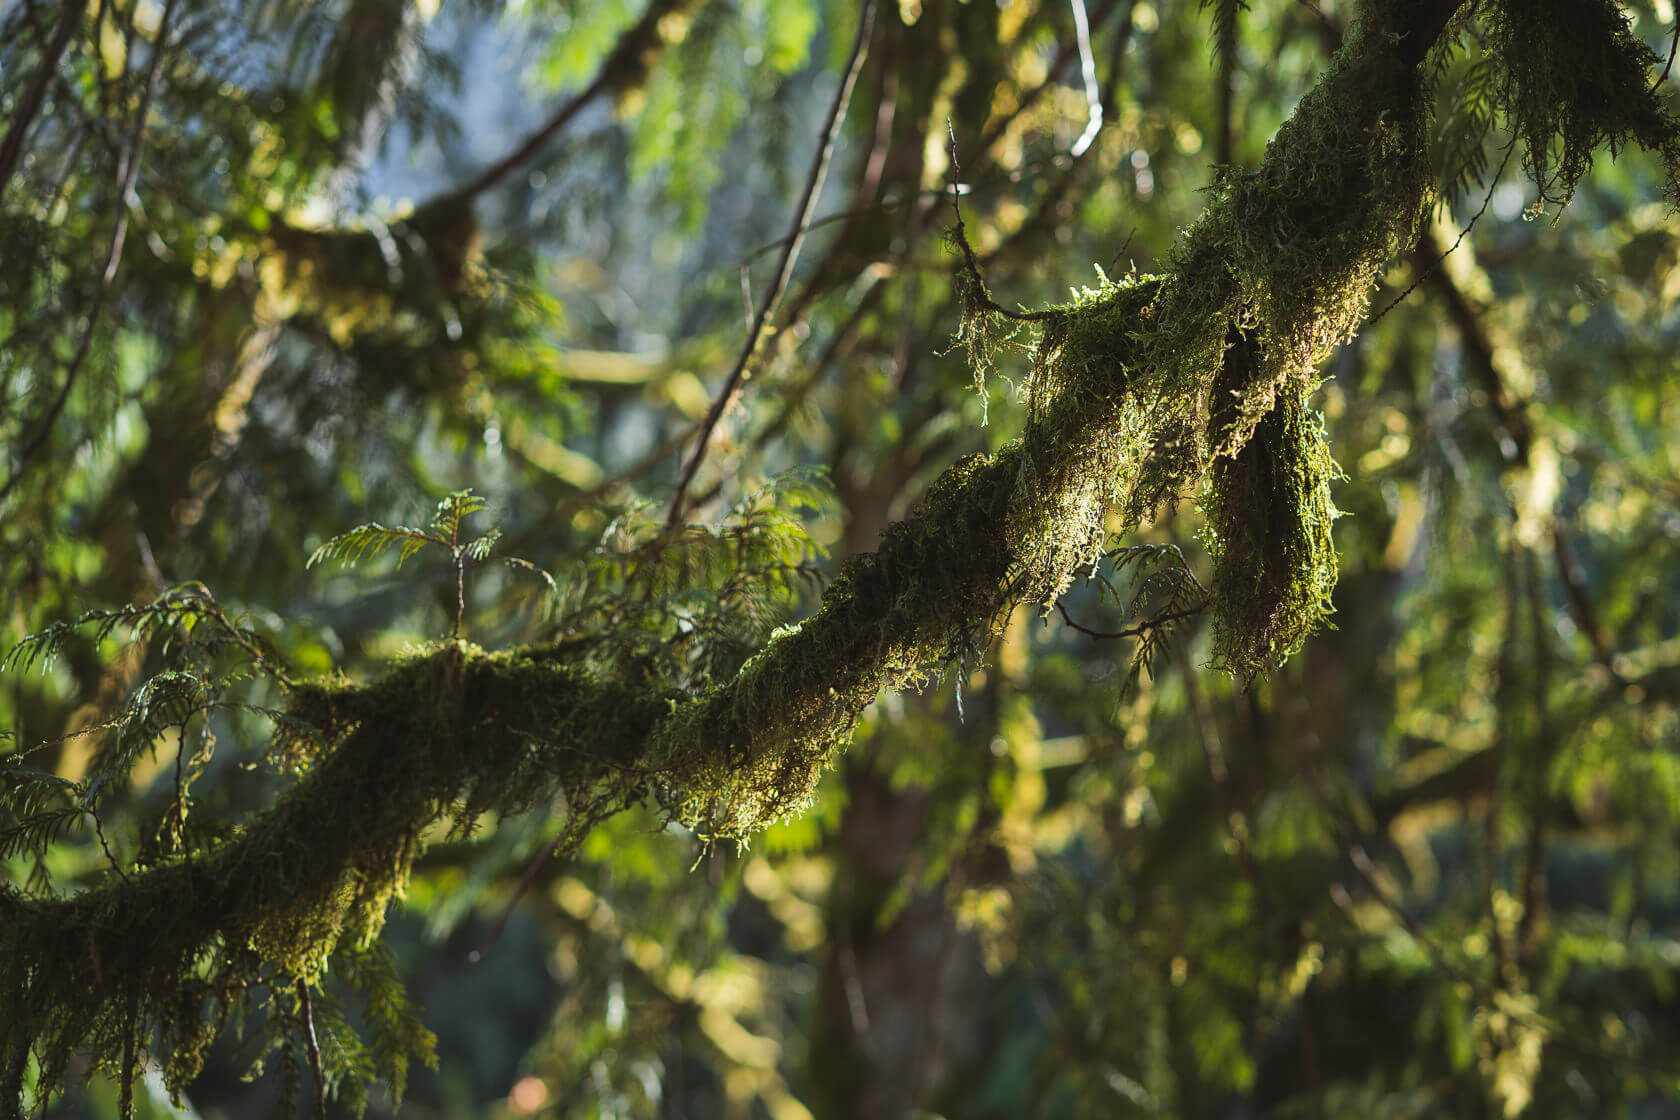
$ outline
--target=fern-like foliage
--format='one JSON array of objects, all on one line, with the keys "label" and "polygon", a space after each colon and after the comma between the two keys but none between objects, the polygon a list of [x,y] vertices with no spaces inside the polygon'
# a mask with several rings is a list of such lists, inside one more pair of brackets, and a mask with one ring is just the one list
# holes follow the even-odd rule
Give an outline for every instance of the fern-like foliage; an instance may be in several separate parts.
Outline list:
[{"label": "fern-like foliage", "polygon": [[[462,542],[460,529],[465,518],[486,508],[484,500],[468,489],[450,493],[439,502],[427,529],[365,523],[330,539],[314,550],[306,565],[310,567],[331,559],[351,566],[395,549],[397,567],[429,545],[447,554],[454,573],[457,590],[457,606],[449,636],[458,637],[465,609],[465,573],[491,559],[504,532],[498,527],[476,538]],[[552,595],[559,591],[553,577],[529,561],[515,557],[493,557],[510,569],[542,578]]]},{"label": "fern-like foliage", "polygon": [[1223,53],[1237,42],[1238,21],[1241,13],[1249,9],[1248,0],[1198,0],[1201,10],[1211,12],[1213,34],[1212,38],[1213,58],[1216,64],[1227,63]]},{"label": "fern-like foliage", "polygon": [[267,660],[260,636],[249,628],[235,624],[203,584],[195,582],[171,588],[150,603],[90,611],[68,621],[54,623],[22,639],[0,658],[0,671],[27,671],[50,664],[71,640],[86,639],[101,643],[121,630],[131,642],[144,642],[163,637],[166,645],[178,642],[205,654],[229,645],[241,647],[255,659]]},{"label": "fern-like foliage", "polygon": [[[137,767],[171,742],[175,757],[173,786],[162,832],[163,854],[185,850],[184,832],[191,785],[209,764],[216,740],[210,728],[209,713],[224,706],[259,715],[279,715],[257,703],[224,701],[225,690],[257,677],[286,684],[289,679],[257,632],[233,620],[202,583],[171,588],[150,603],[91,612],[27,636],[0,658],[0,668],[21,672],[48,666],[72,641],[118,642],[161,659],[165,667],[143,678],[113,714],[60,738],[22,747],[8,731],[0,745],[10,745],[0,756],[0,859],[23,856],[35,861],[30,881],[45,888],[48,879],[44,857],[48,848],[91,821],[106,860],[120,859],[98,824],[102,804],[130,788]],[[29,754],[83,736],[96,740],[84,774],[75,782],[28,764]]]},{"label": "fern-like foliage", "polygon": [[1446,39],[1435,54],[1431,84],[1436,93],[1436,133],[1431,150],[1443,201],[1448,203],[1485,181],[1490,165],[1490,137],[1500,115],[1499,90],[1505,74],[1497,56],[1487,50],[1478,26],[1469,23],[1460,27],[1457,34]]},{"label": "fern-like foliage", "polygon": [[563,587],[554,628],[593,665],[680,681],[689,687],[703,687],[731,675],[777,626],[783,624],[800,598],[820,588],[819,563],[825,551],[811,536],[805,517],[833,510],[833,495],[821,471],[796,470],[775,478],[735,502],[715,528],[691,523],[669,530],[653,505],[636,505],[622,511]]},{"label": "fern-like foliage", "polygon": [[[1178,545],[1142,543],[1115,549],[1107,555],[1114,577],[1099,573],[1103,590],[1123,606],[1128,617],[1139,621],[1127,631],[1137,639],[1121,689],[1122,696],[1134,689],[1144,675],[1157,677],[1162,660],[1171,653],[1180,624],[1200,614],[1209,605],[1209,592],[1192,570]],[[1131,571],[1131,593],[1123,600],[1112,581]]]},{"label": "fern-like foliage", "polygon": [[46,848],[83,815],[84,787],[79,783],[11,759],[0,757],[0,861],[26,855],[40,859]]}]

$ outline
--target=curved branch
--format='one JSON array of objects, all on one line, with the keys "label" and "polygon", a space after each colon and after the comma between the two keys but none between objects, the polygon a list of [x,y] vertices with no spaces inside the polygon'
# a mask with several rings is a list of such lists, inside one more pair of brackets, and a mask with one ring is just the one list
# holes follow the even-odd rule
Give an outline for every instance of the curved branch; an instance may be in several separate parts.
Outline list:
[{"label": "curved branch", "polygon": [[30,86],[14,109],[4,139],[0,141],[0,202],[3,202],[10,181],[21,158],[27,134],[42,106],[49,86],[57,75],[58,64],[86,9],[86,0],[66,0],[51,41],[45,46],[39,67]]},{"label": "curved branch", "polygon": [[637,85],[645,78],[657,53],[667,42],[667,20],[695,4],[696,0],[654,0],[642,17],[619,38],[589,85],[565,102],[537,129],[509,153],[481,171],[465,184],[447,193],[444,198],[456,202],[468,200],[494,187],[533,158],[551,140],[568,126],[580,112],[604,93]]},{"label": "curved branch", "polygon": [[[55,1084],[73,1048],[92,1043],[96,1059],[117,1059],[126,981],[139,986],[139,1020],[189,1044],[214,1032],[238,985],[318,975],[334,946],[373,937],[433,824],[448,819],[465,828],[482,811],[522,812],[563,794],[573,838],[610,813],[648,800],[711,835],[739,835],[805,807],[824,768],[881,689],[920,681],[930,666],[982,653],[1012,609],[1027,600],[1051,603],[1094,554],[1107,510],[1135,499],[1124,478],[1172,408],[1204,409],[1211,386],[1180,352],[1223,354],[1234,300],[1263,294],[1240,285],[1293,284],[1317,296],[1311,307],[1359,303],[1383,263],[1369,246],[1405,246],[1428,199],[1428,176],[1392,166],[1394,151],[1368,141],[1384,129],[1413,164],[1423,161],[1409,42],[1379,24],[1352,35],[1330,71],[1273,140],[1261,170],[1285,197],[1268,199],[1250,188],[1220,190],[1183,242],[1168,276],[1129,280],[1054,320],[1040,340],[1031,415],[1023,437],[992,456],[969,456],[937,479],[910,517],[886,529],[879,550],[848,560],[812,618],[779,633],[727,683],[694,697],[645,681],[604,678],[564,661],[564,646],[493,655],[453,642],[369,685],[299,684],[292,693],[295,726],[277,731],[279,753],[316,760],[290,792],[226,843],[63,899],[41,900],[0,889],[0,1114],[15,1113],[30,1049],[49,1058],[41,1083]],[[1275,234],[1312,246],[1354,246],[1310,275],[1267,273],[1250,256],[1272,248],[1224,238],[1254,223],[1257,210]],[[173,1084],[191,1075],[196,1047],[170,1058]],[[1314,173],[1292,178],[1287,169],[1304,164]],[[1440,3],[1409,9],[1438,16]],[[1365,206],[1346,203],[1356,186]]]}]

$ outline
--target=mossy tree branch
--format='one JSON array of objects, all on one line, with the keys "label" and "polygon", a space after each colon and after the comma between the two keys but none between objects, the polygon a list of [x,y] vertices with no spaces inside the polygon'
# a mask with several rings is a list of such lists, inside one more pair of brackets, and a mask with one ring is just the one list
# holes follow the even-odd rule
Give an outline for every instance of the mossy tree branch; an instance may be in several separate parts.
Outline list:
[{"label": "mossy tree branch", "polygon": [[[1125,277],[1044,315],[1026,386],[1030,413],[1023,438],[990,456],[970,456],[942,475],[910,516],[886,530],[879,550],[848,560],[814,616],[777,634],[728,681],[694,696],[666,681],[603,673],[577,656],[572,642],[493,655],[453,641],[369,683],[298,684],[272,750],[304,773],[289,793],[223,844],[113,880],[71,898],[44,900],[0,890],[0,1116],[18,1116],[30,1051],[41,1061],[40,1085],[56,1084],[77,1046],[113,1069],[134,1041],[165,1056],[172,1085],[190,1078],[208,1041],[251,990],[319,977],[332,957],[371,942],[432,826],[563,801],[567,833],[575,839],[608,814],[645,803],[712,836],[740,836],[806,806],[821,772],[880,690],[918,684],[942,665],[979,658],[1018,603],[1050,603],[1101,554],[1112,515],[1134,525],[1211,482],[1222,557],[1212,592],[1225,660],[1241,675],[1258,671],[1304,638],[1326,609],[1329,458],[1304,403],[1320,362],[1360,324],[1377,270],[1414,241],[1435,192],[1425,164],[1426,118],[1416,67],[1458,3],[1366,0],[1331,68],[1274,138],[1258,171],[1223,176],[1160,277]],[[1257,532],[1308,543],[1279,565],[1244,541]],[[1257,623],[1243,589],[1258,565],[1276,594]]]}]

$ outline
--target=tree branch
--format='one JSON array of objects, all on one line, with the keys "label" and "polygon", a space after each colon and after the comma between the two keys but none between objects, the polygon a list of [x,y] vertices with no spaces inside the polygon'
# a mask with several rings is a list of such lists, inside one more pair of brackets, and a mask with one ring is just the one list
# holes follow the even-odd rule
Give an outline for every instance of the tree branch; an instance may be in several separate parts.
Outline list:
[{"label": "tree branch", "polygon": [[1164,613],[1146,620],[1132,627],[1113,632],[1098,631],[1082,625],[1071,618],[1062,602],[1059,598],[1054,604],[1067,625],[1078,632],[1096,640],[1114,640],[1140,637],[1152,630],[1203,613],[1210,604],[1205,601],[1192,607]]},{"label": "tree branch", "polygon": [[[929,666],[982,653],[1017,604],[1055,601],[1074,572],[1090,562],[1106,511],[1123,497],[1117,478],[1136,418],[1173,403],[1146,394],[1209,391],[1177,366],[1180,344],[1219,355],[1230,327],[1226,289],[1236,274],[1274,282],[1219,231],[1247,226],[1259,201],[1236,190],[1216,195],[1167,277],[1139,279],[1054,323],[1041,353],[1077,344],[1084,359],[1058,366],[1059,383],[1034,401],[1023,437],[990,456],[968,456],[935,480],[914,512],[885,531],[879,549],[846,562],[815,615],[776,634],[729,682],[693,695],[669,683],[598,673],[540,649],[490,655],[458,642],[401,663],[387,677],[365,684],[296,685],[275,749],[296,745],[314,763],[288,793],[221,845],[57,900],[0,891],[0,1103],[18,1102],[29,1051],[67,1056],[79,1046],[117,1038],[126,982],[139,983],[141,1023],[173,1026],[182,1038],[222,1001],[176,999],[188,979],[209,996],[273,974],[311,976],[340,940],[372,937],[436,821],[469,822],[492,808],[515,813],[563,797],[577,835],[607,815],[648,801],[710,836],[739,836],[808,805],[820,775],[881,689],[920,681]],[[1366,138],[1384,128],[1408,161],[1422,165],[1413,84],[1394,72],[1394,48],[1378,37],[1357,37],[1273,141],[1266,162],[1282,168],[1323,156],[1326,137],[1357,137],[1340,177],[1393,184],[1379,206],[1339,209],[1322,192],[1347,190],[1336,174],[1288,180],[1286,198],[1265,200],[1276,236],[1324,245],[1326,212],[1340,215],[1330,237],[1383,246],[1405,238],[1429,188],[1416,166],[1371,168],[1359,153],[1383,151]],[[1337,283],[1360,297],[1383,262],[1368,253],[1277,284]],[[170,1076],[190,1076],[190,1053]],[[797,221],[807,223],[814,181]]]},{"label": "tree branch", "polygon": [[86,7],[86,0],[65,0],[52,40],[44,47],[39,67],[26,93],[13,111],[11,122],[0,145],[0,202],[3,202],[8,186],[21,158],[28,132],[41,108],[49,86],[55,78],[60,59],[81,20]]},{"label": "tree branch", "polygon": [[468,200],[494,187],[537,155],[546,144],[566,128],[579,113],[604,93],[632,86],[645,79],[658,52],[668,41],[662,26],[668,18],[693,5],[696,0],[654,0],[642,17],[619,38],[590,84],[563,104],[536,130],[509,153],[445,196],[450,201],[459,202]]},{"label": "tree branch", "polygon": [[844,76],[831,103],[824,132],[813,159],[791,231],[782,249],[755,318],[734,365],[700,427],[693,451],[676,485],[667,514],[667,527],[674,528],[683,520],[688,489],[706,455],[716,427],[738,393],[749,364],[787,286],[790,274],[803,242],[803,231],[810,226],[818,197],[863,60],[875,15],[875,0],[864,0]]}]

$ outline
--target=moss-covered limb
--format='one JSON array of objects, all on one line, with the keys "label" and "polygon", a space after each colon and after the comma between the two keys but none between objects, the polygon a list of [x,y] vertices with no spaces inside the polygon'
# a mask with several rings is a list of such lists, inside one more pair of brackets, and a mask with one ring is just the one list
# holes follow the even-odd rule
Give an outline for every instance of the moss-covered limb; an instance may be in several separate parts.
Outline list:
[{"label": "moss-covered limb", "polygon": [[1435,193],[1423,156],[1427,115],[1417,74],[1397,57],[1392,41],[1393,5],[1366,5],[1327,72],[1269,143],[1265,159],[1255,173],[1226,173],[1215,187],[1215,198],[1174,250],[1172,274],[1157,308],[1163,326],[1151,342],[1151,362],[1163,377],[1162,408],[1174,408],[1204,395],[1218,376],[1231,326],[1253,333],[1260,354],[1250,384],[1236,389],[1241,406],[1208,449],[1213,455],[1232,454],[1245,442],[1285,382],[1309,383],[1328,354],[1355,331],[1364,318],[1371,279],[1386,260],[1410,244]]},{"label": "moss-covered limb", "polygon": [[24,1064],[31,1046],[42,1062],[41,1085],[57,1084],[75,1048],[88,1046],[96,1063],[114,1069],[130,1035],[129,992],[135,993],[139,1038],[162,1041],[170,1083],[186,1081],[235,998],[250,986],[319,975],[338,944],[361,944],[378,932],[391,899],[402,888],[426,830],[442,819],[463,825],[490,806],[514,811],[562,795],[579,825],[641,796],[646,777],[611,752],[648,743],[671,698],[521,655],[495,655],[454,644],[408,662],[373,684],[303,686],[297,716],[322,720],[321,739],[330,746],[276,805],[252,820],[235,838],[202,854],[127,874],[72,898],[43,901],[0,890],[0,1116],[18,1108]]},{"label": "moss-covered limb", "polygon": [[968,458],[939,479],[910,518],[889,528],[878,551],[849,561],[812,618],[777,635],[728,682],[695,697],[537,652],[491,655],[456,644],[402,665],[372,685],[303,685],[275,750],[304,774],[289,795],[224,845],[54,902],[0,891],[0,1111],[16,1111],[30,1048],[44,1058],[43,1084],[54,1084],[79,1045],[107,1067],[120,1063],[129,1032],[126,991],[135,990],[142,1042],[159,1045],[178,1084],[244,987],[317,974],[336,944],[372,935],[432,824],[564,797],[573,829],[645,799],[716,834],[742,834],[805,805],[825,764],[881,688],[913,685],[938,665],[979,655],[1014,604],[1052,600],[1097,553],[1108,511],[1139,521],[1194,490],[1212,467],[1220,649],[1238,672],[1288,651],[1323,615],[1329,589],[1329,461],[1306,401],[1318,360],[1357,325],[1374,272],[1412,237],[1432,195],[1423,160],[1423,115],[1404,18],[1439,17],[1448,5],[1370,2],[1363,7],[1329,73],[1272,141],[1257,172],[1226,177],[1172,259],[1169,275],[1107,285],[1044,318],[1028,384],[1031,412],[1024,438],[994,455]]},{"label": "moss-covered limb", "polygon": [[[1234,456],[1268,415],[1279,428],[1260,455],[1276,487],[1301,486],[1296,540],[1271,548],[1278,563],[1260,565],[1280,585],[1263,620],[1252,618],[1235,587],[1225,600],[1234,649],[1291,649],[1322,615],[1328,584],[1328,456],[1300,451],[1323,446],[1303,402],[1317,362],[1355,327],[1377,268],[1414,235],[1432,194],[1423,159],[1422,105],[1414,75],[1398,63],[1378,4],[1357,20],[1331,71],[1274,139],[1258,173],[1224,181],[1207,211],[1186,235],[1166,279],[1133,278],[1088,294],[1044,320],[1028,383],[1031,414],[1023,439],[994,456],[968,459],[938,481],[912,517],[889,529],[879,551],[850,561],[815,617],[771,642],[734,681],[681,714],[667,740],[673,748],[738,762],[722,772],[705,771],[681,801],[684,815],[724,832],[744,831],[803,805],[823,761],[881,687],[914,683],[933,665],[979,654],[1003,613],[1023,600],[1050,601],[1099,551],[1105,513],[1117,504],[1136,522],[1199,483],[1211,453]],[[1234,326],[1254,332],[1260,356],[1226,392],[1231,406],[1218,439],[1209,439],[1209,404]],[[1244,546],[1265,530],[1257,522],[1242,527]],[[1287,565],[1311,560],[1311,575],[1298,574]]]},{"label": "moss-covered limb", "polygon": [[1285,390],[1255,428],[1253,437],[1234,455],[1214,461],[1207,509],[1209,546],[1214,558],[1213,589],[1215,626],[1213,663],[1246,681],[1292,655],[1330,614],[1337,569],[1331,526],[1338,514],[1330,495],[1330,481],[1340,473],[1329,453],[1319,418],[1308,408],[1304,391],[1293,386]]}]

